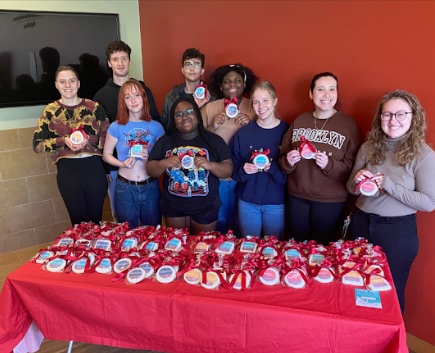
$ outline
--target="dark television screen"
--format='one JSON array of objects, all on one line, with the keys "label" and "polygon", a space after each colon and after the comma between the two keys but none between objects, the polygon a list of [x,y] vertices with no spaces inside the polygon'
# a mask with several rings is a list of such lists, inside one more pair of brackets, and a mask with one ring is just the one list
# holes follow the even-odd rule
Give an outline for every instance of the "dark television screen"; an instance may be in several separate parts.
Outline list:
[{"label": "dark television screen", "polygon": [[109,42],[120,39],[118,14],[100,14],[44,12],[10,11],[0,10],[0,107],[10,107],[28,105],[44,105],[61,97],[54,85],[54,73],[60,65],[72,65],[79,73],[81,86],[79,92],[80,97],[92,99],[96,91],[104,85],[110,75],[106,62],[105,48]]}]

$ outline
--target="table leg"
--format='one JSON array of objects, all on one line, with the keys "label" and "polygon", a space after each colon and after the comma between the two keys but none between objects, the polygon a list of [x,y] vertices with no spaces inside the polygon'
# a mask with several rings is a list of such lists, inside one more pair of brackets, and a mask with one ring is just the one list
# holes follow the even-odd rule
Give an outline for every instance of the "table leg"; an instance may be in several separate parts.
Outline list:
[{"label": "table leg", "polygon": [[69,343],[67,353],[72,353],[73,343],[73,341],[69,341]]}]

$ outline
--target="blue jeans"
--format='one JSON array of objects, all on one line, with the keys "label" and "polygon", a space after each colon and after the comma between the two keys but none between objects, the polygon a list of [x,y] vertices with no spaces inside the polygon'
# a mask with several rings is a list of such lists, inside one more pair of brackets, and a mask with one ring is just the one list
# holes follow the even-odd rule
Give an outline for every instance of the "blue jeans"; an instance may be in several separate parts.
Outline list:
[{"label": "blue jeans", "polygon": [[239,231],[237,221],[237,201],[236,190],[237,182],[233,180],[227,180],[221,179],[219,186],[219,196],[222,204],[219,210],[218,221],[216,226],[216,230],[222,233],[227,233],[229,229],[233,230],[234,234],[238,235]]},{"label": "blue jeans", "polygon": [[278,239],[283,240],[284,236],[285,222],[285,211],[284,204],[276,205],[260,205],[249,203],[239,199],[238,203],[239,223],[241,231],[241,235],[245,237],[249,235],[261,236],[263,230],[263,235],[275,235]]},{"label": "blue jeans", "polygon": [[155,180],[148,184],[142,185],[131,185],[118,179],[116,182],[115,193],[115,205],[117,217],[119,222],[129,221],[130,228],[135,228],[140,225],[151,225],[156,226],[161,223],[161,213],[159,201],[160,197],[160,190],[158,180]]},{"label": "blue jeans", "polygon": [[115,223],[117,220],[117,218],[115,204],[115,188],[118,175],[118,170],[111,170],[110,172],[110,176],[112,180],[112,181],[108,183],[108,192],[110,203],[113,220]]}]

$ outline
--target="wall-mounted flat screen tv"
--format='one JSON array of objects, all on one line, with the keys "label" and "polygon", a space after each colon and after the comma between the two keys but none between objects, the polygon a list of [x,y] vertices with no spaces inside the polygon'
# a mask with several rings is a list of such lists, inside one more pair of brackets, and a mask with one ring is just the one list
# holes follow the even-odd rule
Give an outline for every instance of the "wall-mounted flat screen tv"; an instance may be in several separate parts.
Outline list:
[{"label": "wall-mounted flat screen tv", "polygon": [[72,13],[12,11],[0,10],[0,107],[9,107],[29,105],[43,105],[60,98],[59,94],[54,85],[54,74],[57,68],[62,65],[72,65],[79,73],[81,86],[79,92],[80,97],[92,99],[96,91],[104,85],[110,75],[105,53],[105,48],[109,42],[120,39],[118,14]]}]

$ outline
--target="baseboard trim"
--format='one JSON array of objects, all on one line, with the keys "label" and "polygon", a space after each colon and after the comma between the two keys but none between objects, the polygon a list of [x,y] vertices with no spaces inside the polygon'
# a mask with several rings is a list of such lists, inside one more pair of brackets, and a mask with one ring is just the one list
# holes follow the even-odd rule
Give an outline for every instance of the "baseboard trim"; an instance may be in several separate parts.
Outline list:
[{"label": "baseboard trim", "polygon": [[415,352],[416,353],[435,353],[435,346],[432,345],[423,340],[408,333],[407,334],[407,342],[408,348]]}]

